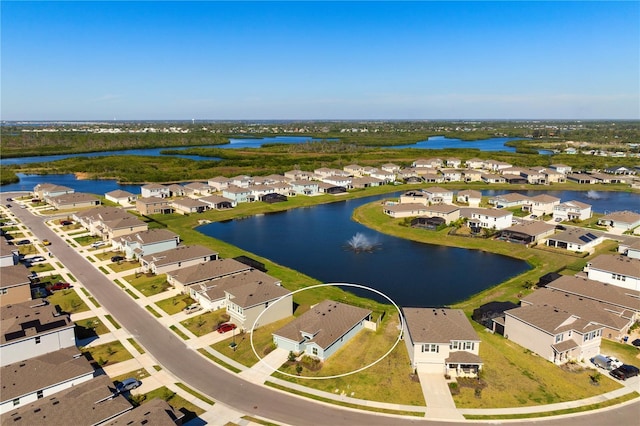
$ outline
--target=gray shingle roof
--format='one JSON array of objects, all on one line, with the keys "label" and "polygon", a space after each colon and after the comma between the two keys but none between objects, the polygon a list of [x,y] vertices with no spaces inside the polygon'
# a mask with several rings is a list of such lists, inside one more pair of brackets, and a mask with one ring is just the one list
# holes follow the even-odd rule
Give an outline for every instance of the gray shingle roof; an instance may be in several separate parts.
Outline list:
[{"label": "gray shingle roof", "polygon": [[142,257],[143,260],[149,263],[154,263],[158,267],[184,261],[186,261],[217,255],[217,252],[203,246],[196,245],[192,246],[182,246],[156,253],[148,255]]},{"label": "gray shingle roof", "polygon": [[465,341],[479,341],[480,339],[462,310],[457,309],[439,308],[402,308],[407,328],[414,344],[421,343],[447,343],[454,340]]},{"label": "gray shingle roof", "polygon": [[251,282],[226,291],[232,295],[232,302],[245,309],[265,302],[274,300],[291,293],[290,291],[281,286],[265,281]]},{"label": "gray shingle roof", "polygon": [[58,314],[54,305],[46,304],[40,299],[3,306],[0,310],[0,328],[2,333],[1,338],[2,345],[7,343],[38,335],[46,331],[49,333],[55,330],[60,330],[74,326],[68,315],[62,315]]},{"label": "gray shingle roof", "polygon": [[589,268],[618,274],[636,278],[640,278],[640,259],[636,259],[621,255],[600,255],[593,259],[587,264]]}]

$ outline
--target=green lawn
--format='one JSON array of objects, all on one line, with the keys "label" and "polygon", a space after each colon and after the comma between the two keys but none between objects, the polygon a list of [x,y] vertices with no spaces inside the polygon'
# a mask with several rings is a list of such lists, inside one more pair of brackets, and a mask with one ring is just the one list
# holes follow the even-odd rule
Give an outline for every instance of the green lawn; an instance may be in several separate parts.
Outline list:
[{"label": "green lawn", "polygon": [[109,333],[110,331],[106,325],[97,317],[93,317],[81,320],[75,322],[77,326],[82,327],[89,330],[92,330],[98,335]]},{"label": "green lawn", "polygon": [[89,310],[89,308],[76,292],[74,289],[68,289],[66,290],[56,291],[48,297],[48,301],[53,305],[58,305],[62,311],[71,314],[87,311]]},{"label": "green lawn", "polygon": [[164,299],[155,303],[158,307],[168,314],[171,315],[181,312],[184,308],[195,302],[189,295],[184,294],[180,294],[166,299]]},{"label": "green lawn", "polygon": [[212,332],[215,332],[219,324],[229,321],[230,318],[225,309],[221,309],[216,311],[203,313],[198,316],[198,312],[193,316],[181,322],[182,325],[198,337],[205,335]]},{"label": "green lawn", "polygon": [[164,292],[171,287],[166,280],[166,274],[156,275],[138,274],[134,274],[124,277],[125,281],[130,284],[144,295],[146,296],[150,296]]},{"label": "green lawn", "polygon": [[83,353],[87,358],[95,360],[100,366],[111,365],[133,358],[133,355],[125,349],[123,345],[118,341],[115,341],[83,349]]},{"label": "green lawn", "polygon": [[149,377],[150,375],[146,369],[142,368],[137,370],[136,370],[119,375],[111,378],[114,383],[123,381],[124,380],[128,378],[135,378],[141,381],[145,378]]},{"label": "green lawn", "polygon": [[162,386],[135,399],[142,404],[152,400],[155,398],[160,398],[168,402],[176,411],[180,411],[185,415],[182,419],[183,424],[191,420],[204,413],[204,410],[191,403],[167,388],[168,387]]}]

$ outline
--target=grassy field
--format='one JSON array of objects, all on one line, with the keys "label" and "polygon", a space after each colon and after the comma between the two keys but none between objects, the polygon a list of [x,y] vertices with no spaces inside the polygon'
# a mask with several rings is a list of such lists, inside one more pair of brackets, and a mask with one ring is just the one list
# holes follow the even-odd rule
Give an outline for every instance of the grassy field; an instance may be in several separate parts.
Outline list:
[{"label": "grassy field", "polygon": [[181,322],[182,325],[198,337],[205,335],[212,332],[215,332],[219,324],[229,321],[230,318],[225,309],[221,309],[216,311],[203,313],[189,318]]},{"label": "grassy field", "polygon": [[166,274],[156,275],[138,274],[134,274],[124,277],[125,281],[130,284],[144,295],[146,296],[150,296],[164,292],[171,287],[166,280]]},{"label": "grassy field", "polygon": [[112,342],[83,349],[82,352],[87,358],[95,360],[100,366],[111,365],[133,358],[133,355],[128,351],[125,348],[119,341]]},{"label": "grassy field", "polygon": [[98,335],[105,334],[109,332],[108,327],[101,321],[100,321],[98,317],[93,317],[81,320],[75,322],[77,326],[82,327],[86,329],[92,330]]},{"label": "grassy field", "polygon": [[74,289],[70,289],[53,292],[48,298],[50,304],[59,306],[61,311],[71,314],[88,311],[89,308],[76,292]]},{"label": "grassy field", "polygon": [[155,303],[157,307],[161,309],[168,314],[171,315],[178,313],[183,309],[191,304],[195,302],[189,295],[185,295],[181,294],[159,301]]}]

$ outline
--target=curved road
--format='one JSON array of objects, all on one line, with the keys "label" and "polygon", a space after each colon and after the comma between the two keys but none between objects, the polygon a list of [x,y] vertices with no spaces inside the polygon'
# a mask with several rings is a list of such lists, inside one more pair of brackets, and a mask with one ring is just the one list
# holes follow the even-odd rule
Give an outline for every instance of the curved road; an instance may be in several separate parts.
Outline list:
[{"label": "curved road", "polygon": [[[150,313],[133,301],[129,295],[112,282],[54,232],[44,224],[43,218],[33,215],[26,209],[21,209],[14,204],[11,210],[39,239],[49,239],[53,244],[48,248],[57,258],[117,320],[128,332],[132,334],[159,363],[182,381],[216,400],[245,413],[293,425],[361,425],[376,426],[422,424],[428,421],[430,425],[451,425],[456,423],[416,418],[389,417],[383,414],[351,410],[302,398],[248,382],[234,374],[212,363],[193,350],[189,349],[181,339],[155,319]],[[627,425],[636,424],[640,410],[640,401],[613,409],[589,413],[589,424],[608,424]],[[581,414],[562,418],[528,420],[522,421],[548,425],[583,426],[585,420]],[[13,194],[2,194],[9,197]]]}]

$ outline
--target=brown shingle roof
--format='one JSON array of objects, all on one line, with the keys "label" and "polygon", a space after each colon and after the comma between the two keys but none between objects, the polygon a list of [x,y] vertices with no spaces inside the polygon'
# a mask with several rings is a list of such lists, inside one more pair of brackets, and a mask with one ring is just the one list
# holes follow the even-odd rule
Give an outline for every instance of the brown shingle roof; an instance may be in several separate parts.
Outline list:
[{"label": "brown shingle roof", "polygon": [[47,304],[42,300],[30,300],[30,301],[3,306],[0,310],[0,328],[2,333],[1,338],[2,344],[17,341],[29,337],[35,336],[46,331],[60,330],[74,326],[68,315],[64,315],[58,314],[54,305]]},{"label": "brown shingle roof", "polygon": [[602,326],[591,323],[572,314],[563,310],[547,305],[526,305],[511,310],[505,311],[505,315],[514,317],[539,329],[549,334],[554,335],[563,331],[572,330],[581,333],[589,332],[603,327]]},{"label": "brown shingle roof", "polygon": [[0,276],[1,280],[0,284],[0,288],[4,288],[21,285],[27,284],[31,283],[28,277],[32,274],[27,267],[23,264],[19,264],[17,265],[8,266],[0,268]]},{"label": "brown shingle roof", "polygon": [[562,276],[546,285],[547,288],[556,289],[561,291],[608,304],[636,311],[640,311],[640,291],[628,289],[589,279],[575,276]]},{"label": "brown shingle roof", "polygon": [[252,268],[234,259],[229,258],[219,259],[183,268],[166,274],[185,286],[189,285],[241,272],[251,270]]},{"label": "brown shingle roof", "polygon": [[278,285],[281,281],[258,270],[249,269],[230,275],[202,282],[198,284],[193,284],[191,287],[197,290],[201,288],[206,288],[205,293],[209,300],[218,300],[225,298],[225,292],[234,293],[234,289],[248,284],[262,282],[269,285]]},{"label": "brown shingle roof", "polygon": [[192,246],[182,246],[141,257],[143,260],[149,263],[154,263],[158,267],[175,263],[182,261],[189,261],[198,258],[202,258],[217,255],[217,253],[203,246],[196,245]]},{"label": "brown shingle roof", "polygon": [[74,346],[32,358],[6,365],[0,369],[1,384],[2,390],[1,395],[2,403],[46,388],[84,376],[92,376],[94,369],[87,359],[81,355],[78,349]]},{"label": "brown shingle roof", "polygon": [[236,287],[231,290],[226,291],[232,295],[232,302],[243,308],[248,308],[265,302],[274,300],[291,293],[290,291],[279,285],[274,284],[270,282],[260,281],[256,282],[254,281],[241,286]]},{"label": "brown shingle roof", "polygon": [[407,328],[414,344],[419,343],[447,343],[453,340],[480,341],[480,339],[462,310],[457,309],[439,308],[402,308]]},{"label": "brown shingle roof", "polygon": [[313,336],[309,341],[315,343],[323,349],[327,348],[350,330],[361,321],[366,318],[371,314],[370,310],[365,309],[329,300],[326,300],[316,305],[300,316],[274,333],[274,335],[281,336],[292,341],[301,342],[305,340],[302,333]]},{"label": "brown shingle roof", "polygon": [[618,274],[636,278],[640,278],[640,259],[636,259],[621,255],[600,255],[593,259],[587,264],[589,268]]}]

